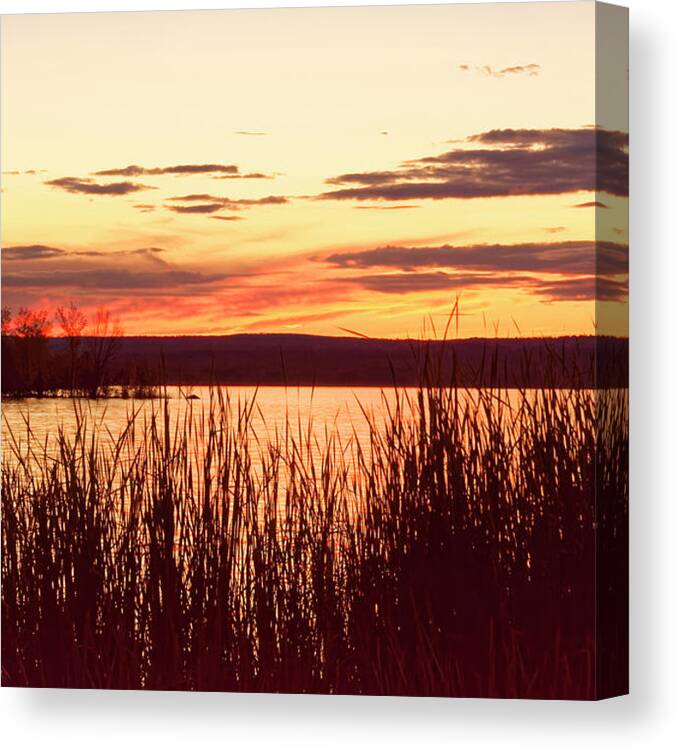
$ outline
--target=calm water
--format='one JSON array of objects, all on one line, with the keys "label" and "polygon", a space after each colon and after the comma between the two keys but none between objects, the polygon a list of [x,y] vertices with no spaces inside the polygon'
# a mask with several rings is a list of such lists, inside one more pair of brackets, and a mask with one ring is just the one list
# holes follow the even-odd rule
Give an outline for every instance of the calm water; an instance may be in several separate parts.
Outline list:
[{"label": "calm water", "polygon": [[[369,429],[364,411],[375,416],[377,425],[382,421],[385,402],[393,403],[393,394],[387,390],[372,388],[303,387],[299,388],[269,387],[229,387],[223,389],[233,404],[233,420],[237,420],[238,404],[251,403],[256,396],[251,423],[253,431],[262,442],[284,428],[287,422],[295,431],[312,432],[322,439],[325,429],[345,442],[357,439],[361,443],[368,443]],[[34,446],[51,442],[61,427],[67,435],[76,428],[76,407],[85,412],[89,429],[95,428],[100,438],[117,438],[125,428],[131,415],[137,412],[137,424],[143,424],[143,420],[163,408],[160,400],[135,401],[117,398],[75,402],[66,398],[46,398],[2,402],[3,422],[2,429],[3,445],[6,452],[10,430],[17,443],[24,445],[29,442]],[[195,387],[189,393],[198,397],[188,400],[176,389],[169,389],[169,409],[172,421],[182,421],[188,412],[197,420],[203,411],[209,412],[210,396],[209,387]]]},{"label": "calm water", "polygon": [[[271,457],[282,460],[281,474],[275,477],[282,499],[288,480],[284,467],[299,459],[305,470],[312,470],[313,481],[323,482],[324,466],[344,470],[351,481],[361,482],[361,468],[383,455],[379,449],[374,453],[372,429],[383,432],[398,398],[393,390],[376,388],[341,388],[227,387],[220,392],[231,402],[226,412],[236,434],[239,414],[252,403],[247,435],[247,464],[255,481],[270,482]],[[39,477],[44,465],[61,464],[56,444],[60,429],[68,438],[84,420],[86,437],[96,437],[104,464],[109,463],[118,479],[135,462],[138,452],[150,460],[151,472],[148,476],[153,479],[153,441],[146,441],[151,417],[162,414],[167,403],[171,428],[170,444],[175,456],[181,455],[172,437],[175,427],[178,436],[187,436],[187,456],[197,482],[205,470],[208,442],[204,439],[211,431],[207,423],[215,392],[206,387],[191,388],[189,400],[177,389],[169,392],[169,399],[144,400],[108,399],[75,401],[65,398],[4,401],[2,407],[3,462]],[[520,472],[520,451],[515,447],[539,422],[545,399],[555,398],[560,406],[553,407],[557,415],[589,401],[588,391],[571,400],[572,391],[542,392],[460,390],[460,440],[483,450],[490,446],[491,434],[476,431],[480,423],[504,430],[511,452],[509,472]],[[418,389],[399,390],[403,420],[414,418],[406,403],[417,404]],[[134,414],[134,429],[115,447],[128,426]],[[579,438],[574,428],[570,436],[573,451]],[[573,428],[583,419],[571,410]],[[222,468],[218,463],[211,463],[210,475]],[[89,444],[88,438],[78,444],[87,453]],[[157,421],[159,433],[163,431],[163,419]],[[464,406],[468,406],[467,416],[463,419]],[[216,430],[220,427],[218,410]]]},{"label": "calm water", "polygon": [[[315,441],[311,451],[315,456],[321,456],[328,436],[335,438],[343,451],[359,446],[368,452],[370,440],[370,423],[380,430],[396,400],[393,390],[379,388],[323,387],[310,388],[260,387],[224,387],[222,392],[231,401],[231,421],[236,426],[239,413],[246,404],[256,403],[251,413],[250,431],[260,449],[284,434],[286,425],[299,445],[306,445],[305,436],[312,435]],[[122,434],[129,422],[131,415],[135,414],[135,444],[143,438],[145,422],[153,415],[162,412],[164,401],[158,399],[137,401],[118,398],[74,401],[66,398],[46,398],[2,402],[3,459],[13,460],[12,443],[24,456],[26,447],[31,447],[37,460],[48,451],[61,428],[68,437],[75,430],[78,410],[85,415],[87,435],[95,434],[100,442],[112,444]],[[187,399],[178,388],[169,390],[168,402],[171,425],[181,426],[187,416],[196,424],[195,435],[206,434],[200,427],[201,416],[210,411],[210,389],[206,387],[190,388],[191,399]],[[502,391],[498,396],[505,408],[503,425],[512,430],[513,417],[510,409],[518,406],[523,398],[519,391]],[[471,407],[474,420],[486,420],[486,410]],[[476,400],[476,391],[459,391],[461,400]],[[193,447],[195,460],[201,460],[202,450],[199,439]],[[415,400],[417,389],[404,389],[405,398]],[[533,402],[537,391],[525,393],[528,401]]]}]

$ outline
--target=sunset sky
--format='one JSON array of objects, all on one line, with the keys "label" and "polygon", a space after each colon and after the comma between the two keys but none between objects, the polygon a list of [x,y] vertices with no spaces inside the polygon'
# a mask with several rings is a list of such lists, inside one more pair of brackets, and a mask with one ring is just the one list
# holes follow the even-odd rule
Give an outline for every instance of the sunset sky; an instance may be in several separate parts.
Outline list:
[{"label": "sunset sky", "polygon": [[[89,311],[101,305],[111,310],[127,334],[216,334],[280,331],[344,336],[344,330],[395,338],[419,334],[428,315],[441,329],[457,294],[460,301],[459,336],[592,334],[596,317],[594,291],[596,220],[600,245],[598,295],[611,310],[625,305],[627,128],[625,103],[595,114],[595,15],[593,2],[532,4],[14,16],[2,18],[2,305],[50,307],[73,300]],[[607,40],[625,70],[625,36]],[[604,171],[595,193],[595,137]]]}]

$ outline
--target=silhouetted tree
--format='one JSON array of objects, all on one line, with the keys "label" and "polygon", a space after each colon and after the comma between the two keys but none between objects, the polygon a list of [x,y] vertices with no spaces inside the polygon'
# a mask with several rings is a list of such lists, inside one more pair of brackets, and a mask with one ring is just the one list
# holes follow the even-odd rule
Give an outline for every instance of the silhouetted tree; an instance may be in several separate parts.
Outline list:
[{"label": "silhouetted tree", "polygon": [[12,331],[16,355],[16,364],[20,380],[19,389],[25,392],[33,392],[38,395],[42,395],[48,383],[48,365],[49,355],[47,338],[52,327],[48,310],[32,311],[26,308],[20,308],[14,321]]},{"label": "silhouetted tree", "polygon": [[16,365],[16,349],[12,334],[12,313],[10,307],[4,306],[2,310],[1,361],[2,393],[10,394],[16,391],[18,384]]},{"label": "silhouetted tree", "polygon": [[86,394],[90,398],[97,398],[106,394],[110,385],[110,377],[113,363],[119,350],[123,332],[121,328],[113,319],[109,311],[99,307],[95,314],[90,335],[87,340],[87,347],[83,358],[85,363],[84,368]]},{"label": "silhouetted tree", "polygon": [[117,384],[121,389],[115,393],[124,397],[151,398],[158,394],[157,373],[145,362],[125,362],[122,367],[117,367],[116,359],[122,344],[123,331],[107,309],[99,308],[93,316],[88,330],[88,319],[75,302],[56,307],[53,320],[60,330],[59,341],[49,341],[52,322],[50,311],[44,310],[33,310],[23,307],[14,315],[9,307],[2,307],[2,395],[19,397],[69,394],[91,398],[109,397],[112,384]]},{"label": "silhouetted tree", "polygon": [[85,316],[72,300],[67,307],[61,306],[57,307],[56,313],[56,317],[62,331],[68,342],[69,360],[69,391],[72,397],[74,395],[78,386],[78,375],[79,353],[83,331],[85,327],[87,320]]},{"label": "silhouetted tree", "polygon": [[2,336],[8,336],[11,334],[12,318],[12,313],[10,308],[6,306],[2,306]]}]

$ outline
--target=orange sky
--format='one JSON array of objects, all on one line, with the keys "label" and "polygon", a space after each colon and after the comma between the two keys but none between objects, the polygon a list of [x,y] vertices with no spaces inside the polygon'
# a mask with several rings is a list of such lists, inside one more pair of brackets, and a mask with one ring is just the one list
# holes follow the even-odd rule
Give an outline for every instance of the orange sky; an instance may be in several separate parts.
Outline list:
[{"label": "orange sky", "polygon": [[[428,315],[440,328],[458,294],[460,301],[459,335],[552,335],[593,332],[597,312],[593,299],[594,238],[605,243],[598,262],[605,275],[597,291],[610,311],[625,308],[626,192],[624,188],[626,107],[595,110],[595,16],[593,2],[534,4],[17,16],[2,18],[2,304],[52,306],[73,299],[89,311],[102,304],[113,312],[127,334],[217,334],[278,331],[338,335],[346,328],[372,336],[399,337],[419,334]],[[601,129],[610,176],[595,194],[594,125]],[[607,42],[621,70],[628,64],[622,36],[611,32]]]}]

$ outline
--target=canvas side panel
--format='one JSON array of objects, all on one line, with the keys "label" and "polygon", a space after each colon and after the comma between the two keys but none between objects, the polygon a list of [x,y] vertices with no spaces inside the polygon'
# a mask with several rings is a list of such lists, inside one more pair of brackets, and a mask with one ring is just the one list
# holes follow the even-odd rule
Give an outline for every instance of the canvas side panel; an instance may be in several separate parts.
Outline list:
[{"label": "canvas side panel", "polygon": [[596,531],[596,698],[601,699],[628,693],[628,605],[629,558],[628,541],[628,335],[628,248],[628,12],[626,8],[600,3],[596,3],[596,100],[597,150],[596,233],[596,320],[597,342],[596,373],[597,384]]}]

